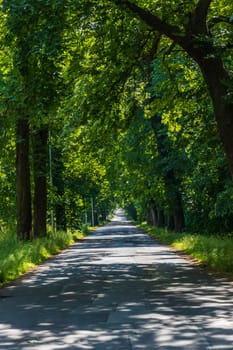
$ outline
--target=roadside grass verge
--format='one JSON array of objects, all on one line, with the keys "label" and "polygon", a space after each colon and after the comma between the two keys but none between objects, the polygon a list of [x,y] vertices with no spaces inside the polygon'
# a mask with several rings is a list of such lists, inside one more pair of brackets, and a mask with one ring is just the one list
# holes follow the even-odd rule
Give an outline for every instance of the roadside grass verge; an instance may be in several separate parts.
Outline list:
[{"label": "roadside grass verge", "polygon": [[58,253],[76,241],[83,238],[88,233],[85,228],[85,232],[78,231],[72,232],[62,232],[50,233],[45,237],[37,238],[31,241],[26,242],[18,240],[15,233],[9,232],[4,232],[0,234],[0,287],[5,284],[17,278],[46,259]]},{"label": "roadside grass verge", "polygon": [[198,234],[182,233],[177,233],[166,231],[168,230],[149,226],[145,224],[140,224],[139,227],[148,233],[153,237],[161,241],[174,247],[179,250],[183,251],[196,259],[200,262],[205,264],[215,270],[229,274],[233,277],[233,236],[231,235],[227,236]]}]

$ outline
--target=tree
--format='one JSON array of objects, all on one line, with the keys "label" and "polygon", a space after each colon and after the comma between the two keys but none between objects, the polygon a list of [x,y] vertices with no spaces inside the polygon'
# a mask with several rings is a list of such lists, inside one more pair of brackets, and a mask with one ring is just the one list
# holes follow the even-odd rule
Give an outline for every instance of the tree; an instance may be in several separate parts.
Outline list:
[{"label": "tree", "polygon": [[230,170],[233,177],[233,121],[232,116],[233,112],[232,91],[233,83],[229,68],[229,55],[231,51],[231,47],[230,43],[232,36],[232,9],[229,1],[222,1],[217,5],[211,0],[200,0],[195,3],[192,1],[183,2],[171,1],[164,1],[162,5],[162,10],[151,6],[153,2],[140,1],[140,6],[133,2],[125,0],[120,1],[112,1],[117,5],[129,10],[149,26],[157,38],[158,32],[165,35],[173,41],[175,45],[179,45],[198,65],[202,73],[212,99],[217,123],[220,134],[229,163]]},{"label": "tree", "polygon": [[[20,71],[26,71],[25,63],[27,59],[23,61],[22,56],[26,53],[16,48],[17,45],[14,41],[15,46],[15,51],[10,50],[6,50],[9,56],[8,57],[11,62],[11,65],[5,59],[3,69],[5,77],[6,87],[4,92],[5,94],[5,103],[9,102],[11,99],[13,107],[9,109],[12,114],[14,113],[16,142],[16,201],[17,213],[16,213],[18,225],[17,226],[18,237],[24,239],[29,239],[31,235],[31,195],[30,180],[29,157],[29,118],[23,102],[24,97],[20,90],[23,89],[24,82],[20,75]],[[1,29],[6,31],[5,36],[1,35],[1,41],[7,46],[7,40],[13,43],[14,31],[10,32],[12,28],[11,23],[10,16],[5,15],[5,7],[7,4],[3,1],[3,12],[4,24]],[[13,66],[14,59],[20,65],[16,68]],[[12,97],[14,87],[15,89],[15,94],[14,98]]]},{"label": "tree", "polygon": [[[191,60],[179,51],[169,53],[160,60],[158,54],[154,64],[154,71],[152,79],[151,90],[157,98],[152,103],[150,110],[161,115],[163,128],[166,126],[170,151],[161,162],[169,171],[173,169],[175,176],[174,186],[179,179],[178,186],[181,192],[186,221],[186,229],[195,231],[222,232],[230,230],[232,219],[231,209],[232,205],[231,185],[229,188],[229,175],[223,150],[217,130],[212,107],[205,88],[200,72]],[[226,193],[230,196],[226,200]],[[225,197],[225,203],[221,200]],[[164,137],[164,132],[160,136]]]},{"label": "tree", "polygon": [[[54,214],[57,228],[80,226],[86,213],[90,209],[91,197],[95,203],[96,217],[105,217],[107,212],[122,195],[124,203],[134,208],[141,219],[148,218],[152,224],[169,226],[172,220],[176,222],[176,229],[182,229],[185,216],[187,227],[204,227],[208,219],[210,229],[217,221],[224,228],[231,228],[232,208],[223,201],[232,194],[220,140],[216,134],[216,124],[213,119],[213,109],[230,163],[232,148],[228,140],[233,130],[226,130],[226,123],[232,123],[229,114],[232,108],[232,83],[230,73],[232,66],[232,6],[229,0],[214,1],[166,0],[160,2],[139,0],[131,1],[78,1],[51,0],[45,1],[19,0],[15,2],[4,0],[2,8],[3,20],[0,25],[0,39],[5,50],[0,54],[1,74],[1,90],[0,101],[1,113],[16,131],[16,146],[17,160],[17,186],[18,236],[24,239],[31,238],[32,221],[34,237],[45,234],[48,209]],[[50,138],[50,174],[48,170],[48,134]],[[4,166],[0,171],[0,182],[7,172]],[[47,187],[50,175],[49,202],[47,200]],[[5,162],[5,155],[0,156],[0,165]],[[203,175],[204,167],[209,167],[209,173]],[[194,217],[198,214],[200,226]],[[12,133],[8,142],[12,142]]]},{"label": "tree", "polygon": [[178,174],[176,174],[173,166],[174,160],[170,158],[172,158],[172,150],[170,145],[170,141],[168,137],[166,128],[162,124],[160,115],[154,115],[151,119],[151,124],[154,131],[157,142],[158,154],[160,161],[160,173],[162,174],[167,194],[167,198],[169,210],[169,217],[168,228],[179,232],[184,228],[185,224],[183,207],[182,198],[180,190],[181,188]]},{"label": "tree", "polygon": [[65,186],[64,191],[64,195],[66,202],[66,207],[67,225],[70,227],[80,226],[84,221],[84,217],[88,212],[89,221],[90,223],[91,213],[91,202],[94,202],[94,212],[96,225],[100,218],[104,219],[107,213],[112,207],[111,199],[112,195],[109,188],[109,182],[106,175],[106,168],[109,161],[109,154],[104,157],[102,156],[103,150],[103,144],[100,149],[98,142],[97,137],[93,135],[93,127],[95,130],[95,126],[90,125],[87,127],[70,127],[70,131],[63,140],[64,147],[63,150],[62,155],[64,167],[64,180]]},{"label": "tree", "polygon": [[31,198],[30,175],[29,152],[29,125],[28,116],[23,119],[21,114],[20,119],[16,123],[16,197],[17,219],[17,233],[19,238],[25,240],[29,240],[31,237],[32,224],[31,207]]},{"label": "tree", "polygon": [[31,193],[29,151],[29,138],[32,138],[33,177],[34,193],[33,209],[34,213],[33,226],[33,235],[37,236],[46,234],[47,206],[47,168],[48,150],[47,146],[48,140],[49,116],[54,110],[58,101],[58,92],[60,84],[59,74],[61,70],[61,59],[65,12],[63,1],[57,1],[55,5],[53,1],[47,1],[45,5],[43,1],[20,1],[16,4],[11,1],[4,0],[2,10],[5,20],[5,44],[11,50],[12,62],[12,75],[17,76],[21,98],[18,102],[16,113],[17,124],[16,128],[17,152],[16,172],[17,176],[17,220],[18,226],[17,231],[20,238],[28,239],[31,235],[32,216],[31,211]]},{"label": "tree", "polygon": [[15,190],[15,148],[15,124],[11,118],[5,118],[5,107],[0,114],[0,179],[0,194],[2,199],[0,203],[0,229],[6,227],[10,227],[13,231],[15,228],[16,205]]}]

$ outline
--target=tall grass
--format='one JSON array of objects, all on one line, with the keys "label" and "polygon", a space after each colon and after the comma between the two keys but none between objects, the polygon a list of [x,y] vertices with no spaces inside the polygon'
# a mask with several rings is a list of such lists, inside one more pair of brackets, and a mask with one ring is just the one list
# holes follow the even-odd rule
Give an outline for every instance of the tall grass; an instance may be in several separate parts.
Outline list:
[{"label": "tall grass", "polygon": [[185,252],[195,258],[199,261],[219,271],[228,273],[233,276],[233,235],[225,236],[182,233],[178,233],[170,232],[164,229],[160,229],[155,227],[151,227],[145,224],[141,224],[140,227],[149,233],[153,237],[157,238],[163,242],[171,245],[176,248]]},{"label": "tall grass", "polygon": [[63,232],[49,233],[46,237],[38,238],[29,242],[19,241],[17,238],[15,233],[3,231],[0,235],[0,286],[15,279],[33,267],[37,265],[47,258],[57,253],[72,244],[78,239],[82,239],[84,235],[83,233],[78,231],[74,232]]}]

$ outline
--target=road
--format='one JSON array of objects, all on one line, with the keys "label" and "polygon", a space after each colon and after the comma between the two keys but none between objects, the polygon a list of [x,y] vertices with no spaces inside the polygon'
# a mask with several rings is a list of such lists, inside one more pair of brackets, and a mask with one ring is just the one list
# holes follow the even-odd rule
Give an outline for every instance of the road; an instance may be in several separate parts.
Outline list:
[{"label": "road", "polygon": [[208,273],[203,269],[192,265],[167,247],[153,240],[126,220],[121,211],[118,211],[112,222],[102,228],[98,229],[81,243],[77,243],[54,258],[50,259],[39,267],[11,285],[0,290],[0,349],[9,350],[130,350],[210,350],[233,349],[233,285],[222,278],[218,278]]}]

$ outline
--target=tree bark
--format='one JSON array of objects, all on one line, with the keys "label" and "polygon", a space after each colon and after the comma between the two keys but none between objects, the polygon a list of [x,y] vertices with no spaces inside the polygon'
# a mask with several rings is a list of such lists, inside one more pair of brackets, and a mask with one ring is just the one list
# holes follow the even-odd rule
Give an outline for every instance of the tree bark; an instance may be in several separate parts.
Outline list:
[{"label": "tree bark", "polygon": [[199,65],[209,90],[213,103],[214,110],[219,132],[225,151],[228,161],[230,171],[233,179],[233,104],[232,97],[229,90],[228,85],[230,85],[230,79],[224,67],[222,62],[219,58],[209,59],[197,58],[196,59]]},{"label": "tree bark", "polygon": [[33,231],[34,237],[44,236],[46,234],[47,214],[47,172],[48,150],[48,131],[46,127],[40,129],[35,131],[33,135],[33,155],[34,177],[34,227]]},{"label": "tree bark", "polygon": [[17,120],[16,125],[16,200],[17,222],[17,235],[19,239],[26,240],[30,240],[31,238],[32,221],[31,204],[31,191],[30,176],[29,153],[29,126],[28,119],[27,117]]}]

